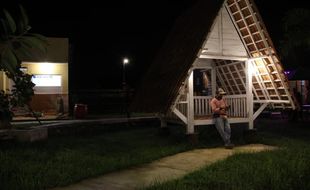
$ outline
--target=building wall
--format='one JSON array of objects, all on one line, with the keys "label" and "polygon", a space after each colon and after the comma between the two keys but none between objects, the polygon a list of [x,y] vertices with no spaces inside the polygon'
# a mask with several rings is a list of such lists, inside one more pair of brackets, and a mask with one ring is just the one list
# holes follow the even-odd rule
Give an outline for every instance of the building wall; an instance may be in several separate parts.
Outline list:
[{"label": "building wall", "polygon": [[232,56],[241,57],[246,57],[248,56],[245,48],[236,30],[227,10],[223,7],[222,7],[213,25],[209,35],[208,39],[205,43],[205,46],[203,47],[202,54],[205,55]]},{"label": "building wall", "polygon": [[58,113],[58,106],[59,106],[58,102],[58,98],[60,97],[63,99],[64,105],[63,103],[64,109],[64,113],[68,113],[69,109],[68,111],[69,106],[68,103],[69,102],[68,98],[69,98],[68,94],[35,94],[32,98],[32,100],[30,104],[33,110],[37,112],[41,112],[45,115],[57,115]]},{"label": "building wall", "polygon": [[27,68],[27,73],[34,75],[61,75],[61,87],[34,87],[35,94],[32,100],[31,105],[34,110],[42,112],[46,114],[56,114],[58,108],[57,99],[61,97],[64,102],[64,108],[65,112],[68,112],[68,96],[69,92],[68,87],[68,64],[64,63],[41,63],[27,62],[23,62],[21,66]]},{"label": "building wall", "polygon": [[4,76],[5,75],[4,72],[0,71],[0,90],[4,90],[5,88],[5,82],[4,79],[5,81]]},{"label": "building wall", "polygon": [[[50,76],[55,75],[61,75],[61,83],[60,87],[35,87],[35,94],[32,100],[31,104],[34,111],[40,111],[47,114],[53,114],[57,113],[57,109],[59,105],[57,103],[57,99],[62,98],[64,103],[64,109],[66,113],[68,110],[69,89],[68,82],[68,78],[69,46],[69,42],[68,38],[48,38],[48,43],[47,52],[43,57],[31,59],[22,58],[22,67],[25,67],[26,72],[33,75],[46,75]],[[5,75],[4,73],[0,71],[0,90],[11,89],[13,84]]]},{"label": "building wall", "polygon": [[41,74],[52,75],[60,75],[62,76],[62,80],[61,84],[62,88],[62,93],[64,94],[68,94],[68,64],[66,63],[45,63],[27,62],[23,62],[21,66],[27,68],[27,73],[34,75],[39,75],[37,74],[43,75]]},{"label": "building wall", "polygon": [[28,62],[40,62],[45,61],[49,62],[62,63],[68,63],[69,61],[69,53],[68,55],[69,49],[69,42],[68,38],[59,38],[49,37],[47,38],[48,42],[47,51],[44,55],[32,58],[31,59],[27,58],[21,58],[21,60]]}]

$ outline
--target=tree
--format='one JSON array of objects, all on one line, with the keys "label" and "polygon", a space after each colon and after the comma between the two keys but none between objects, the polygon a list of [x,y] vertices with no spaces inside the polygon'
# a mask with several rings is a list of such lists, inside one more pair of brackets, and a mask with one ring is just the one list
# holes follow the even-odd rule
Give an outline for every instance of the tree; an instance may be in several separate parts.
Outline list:
[{"label": "tree", "polygon": [[32,76],[21,71],[21,63],[22,59],[33,59],[39,56],[41,57],[46,54],[47,41],[45,37],[39,34],[29,33],[30,28],[28,18],[23,7],[19,6],[20,13],[18,19],[14,19],[8,11],[3,10],[3,18],[0,18],[0,70],[5,72],[6,76],[14,82],[14,89],[11,91],[0,90],[0,128],[6,128],[10,127],[10,122],[12,119],[12,112],[11,110],[12,106],[21,106],[28,105],[34,93],[33,89],[34,85],[31,80]]},{"label": "tree", "polygon": [[298,8],[300,9],[293,9],[287,12],[283,20],[284,38],[281,43],[280,50],[281,55],[285,64],[289,67],[295,68],[302,67],[309,67],[308,62],[308,58],[307,58],[310,53],[310,11],[307,9]]}]

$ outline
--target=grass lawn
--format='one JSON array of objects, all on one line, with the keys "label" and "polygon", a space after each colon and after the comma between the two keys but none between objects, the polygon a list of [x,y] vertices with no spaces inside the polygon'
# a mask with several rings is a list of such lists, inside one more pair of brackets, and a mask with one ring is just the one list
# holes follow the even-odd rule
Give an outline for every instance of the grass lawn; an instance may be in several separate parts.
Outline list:
[{"label": "grass lawn", "polygon": [[135,165],[149,162],[164,156],[173,154],[194,148],[187,144],[182,135],[175,135],[171,138],[158,135],[158,131],[157,127],[151,126],[132,126],[134,127],[121,126],[119,131],[116,129],[112,130],[110,125],[108,130],[102,131],[98,134],[92,134],[69,136],[57,137],[51,138],[47,141],[43,142],[32,143],[0,142],[0,190],[7,190],[21,189],[25,190],[44,189],[51,187],[67,185],[85,178],[96,176],[115,170],[126,168]]},{"label": "grass lawn", "polygon": [[[156,125],[141,125],[137,124],[133,126],[104,126],[108,130],[100,130],[77,135],[54,137],[44,142],[32,143],[0,142],[0,190],[7,190],[21,189],[26,190],[46,189],[52,187],[67,185],[83,179],[100,175],[109,172],[148,162],[169,155],[195,148],[222,146],[222,142],[215,128],[211,126],[198,128],[200,144],[193,146],[189,145],[184,134],[184,128],[177,126],[170,126],[172,132],[171,136],[160,136]],[[264,152],[256,154],[244,154],[236,155],[202,170],[186,176],[179,180],[172,181],[162,185],[158,184],[147,189],[277,189],[310,189],[310,152],[309,141],[310,130],[302,125],[295,127],[285,127],[278,123],[268,123],[269,121],[259,123],[259,137],[258,142],[278,146],[282,148],[272,152]],[[232,127],[234,143],[240,145],[245,143],[242,137],[242,130]]]},{"label": "grass lawn", "polygon": [[262,152],[255,154],[238,154],[188,175],[180,179],[161,184],[155,184],[154,186],[144,189],[147,190],[209,190],[228,190],[264,190],[268,189],[281,190],[294,189],[298,190],[305,189],[310,189],[310,138],[310,129],[309,123],[303,123],[301,122],[288,124],[284,121],[261,120],[257,123],[259,138],[257,142],[274,145],[280,147],[277,151]]}]

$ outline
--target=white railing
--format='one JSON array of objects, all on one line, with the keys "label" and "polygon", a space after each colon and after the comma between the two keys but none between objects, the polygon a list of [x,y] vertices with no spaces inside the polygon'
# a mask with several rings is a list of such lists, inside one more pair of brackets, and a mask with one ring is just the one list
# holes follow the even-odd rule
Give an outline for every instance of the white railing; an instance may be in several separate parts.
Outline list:
[{"label": "white railing", "polygon": [[187,111],[188,107],[187,109],[188,106],[186,101],[185,101],[178,103],[176,106],[176,107],[183,115],[187,117]]},{"label": "white railing", "polygon": [[211,96],[194,96],[194,115],[202,116],[205,115],[211,115],[212,113],[211,109],[210,102],[212,98]]},{"label": "white railing", "polygon": [[[228,115],[234,117],[243,117],[241,118],[247,117],[246,97],[246,95],[232,95],[228,96],[225,96],[226,101],[229,106],[230,104],[230,108],[228,111]],[[210,102],[212,98],[213,97],[207,96],[195,96],[194,99],[194,114],[198,116],[211,115],[212,115],[211,107],[210,106]]]},{"label": "white railing", "polygon": [[[247,116],[247,112],[246,95],[226,95],[225,98],[228,105],[230,105],[230,109],[228,111],[228,115],[231,117],[235,117],[246,118]],[[197,116],[208,116],[212,115],[212,111],[211,109],[210,102],[212,98],[211,96],[194,96],[194,115]],[[180,101],[176,106],[177,110],[181,112],[186,118],[188,109],[187,101]]]}]

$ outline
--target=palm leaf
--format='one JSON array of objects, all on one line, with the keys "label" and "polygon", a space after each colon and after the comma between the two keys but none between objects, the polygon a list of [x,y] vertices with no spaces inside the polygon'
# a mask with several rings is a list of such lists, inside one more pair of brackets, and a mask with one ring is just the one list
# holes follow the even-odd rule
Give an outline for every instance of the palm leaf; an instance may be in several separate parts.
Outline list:
[{"label": "palm leaf", "polygon": [[16,68],[18,67],[18,62],[14,53],[8,48],[6,48],[3,52],[1,58],[1,63],[4,70],[8,72],[13,74],[14,73],[16,72]]},{"label": "palm leaf", "polygon": [[24,8],[22,7],[24,6],[19,5],[21,16],[21,21],[25,27],[28,27],[24,29],[28,31],[30,28],[28,28],[29,24],[29,22],[28,17]]},{"label": "palm leaf", "polygon": [[46,37],[40,34],[33,33],[29,33],[26,35],[38,38],[40,40],[42,40],[40,41],[46,45],[48,45],[48,41]]},{"label": "palm leaf", "polygon": [[27,46],[37,50],[41,52],[46,52],[47,50],[47,48],[45,44],[46,44],[46,41],[44,41],[38,38],[29,36],[23,36],[18,39],[19,41],[25,43]]},{"label": "palm leaf", "polygon": [[[11,15],[4,9],[4,18],[0,18],[0,69],[4,71],[9,78],[14,81],[15,85],[15,89],[13,89],[10,98],[6,97],[2,98],[2,90],[0,94],[0,98],[8,100],[4,105],[0,105],[1,110],[5,105],[8,109],[9,105],[22,105],[26,104],[30,101],[33,94],[33,87],[34,85],[31,81],[31,76],[25,75],[19,70],[21,66],[21,60],[27,57],[31,59],[35,57],[38,53],[42,52],[46,53],[47,48],[47,41],[45,37],[41,35],[35,34],[27,34],[30,29],[28,18],[26,12],[22,6],[18,6],[20,7],[20,16],[16,23]],[[9,109],[4,110],[9,112]]]},{"label": "palm leaf", "polygon": [[24,8],[20,5],[19,6],[20,10],[20,14],[18,22],[15,24],[17,25],[17,29],[16,33],[17,35],[21,35],[27,33],[28,29],[29,31],[31,27],[29,26],[29,22],[28,17]]},{"label": "palm leaf", "polygon": [[18,43],[20,43],[20,47],[15,49],[17,55],[22,57],[18,57],[20,58],[25,59],[31,59],[29,60],[44,58],[42,57],[46,57],[47,49],[47,45],[46,47],[45,42],[35,37],[24,36],[19,38],[18,39]]},{"label": "palm leaf", "polygon": [[3,10],[4,14],[5,15],[9,30],[10,34],[11,34],[13,35],[16,31],[16,24],[14,20],[10,14],[5,10]]},{"label": "palm leaf", "polygon": [[0,19],[0,28],[1,40],[3,41],[8,40],[9,36],[8,34],[8,30],[6,22],[4,19]]},{"label": "palm leaf", "polygon": [[22,60],[28,58],[28,59],[32,57],[34,55],[27,49],[30,47],[26,47],[25,44],[18,42],[16,43],[19,43],[19,47],[15,49],[15,53],[19,60]]}]

